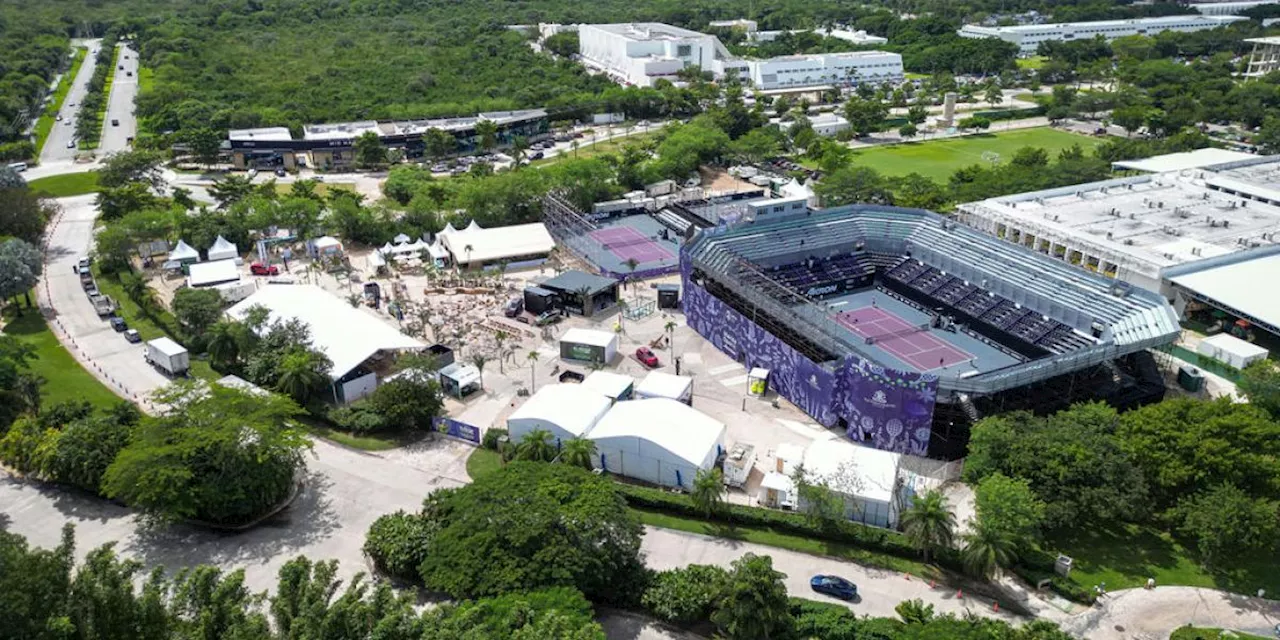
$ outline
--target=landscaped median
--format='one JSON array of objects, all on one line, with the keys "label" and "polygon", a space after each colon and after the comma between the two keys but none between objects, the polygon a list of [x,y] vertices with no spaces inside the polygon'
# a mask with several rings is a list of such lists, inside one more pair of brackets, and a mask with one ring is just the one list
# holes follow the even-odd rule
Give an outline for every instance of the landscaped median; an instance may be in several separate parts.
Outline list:
[{"label": "landscaped median", "polygon": [[32,192],[44,197],[58,198],[84,195],[98,192],[100,188],[98,182],[98,173],[94,171],[87,171],[79,173],[73,173],[49,176],[28,182],[28,187]]},{"label": "landscaped median", "polygon": [[36,142],[34,156],[38,159],[49,136],[57,121],[56,117],[60,111],[79,71],[87,55],[88,50],[83,47],[76,47],[70,69],[63,74],[48,105],[38,120],[35,129]]}]

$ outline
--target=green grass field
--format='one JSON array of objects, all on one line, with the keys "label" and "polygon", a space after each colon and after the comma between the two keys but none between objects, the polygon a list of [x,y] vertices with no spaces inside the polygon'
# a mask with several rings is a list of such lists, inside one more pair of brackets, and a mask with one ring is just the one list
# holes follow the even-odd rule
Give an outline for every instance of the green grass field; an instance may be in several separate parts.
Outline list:
[{"label": "green grass field", "polygon": [[2,332],[7,335],[13,336],[33,346],[37,357],[29,363],[31,371],[43,377],[46,381],[42,388],[43,401],[46,406],[73,400],[87,400],[97,407],[110,407],[121,399],[84,369],[61,344],[49,328],[38,310],[23,308],[21,315],[11,306],[5,313],[7,322]]},{"label": "green grass field", "polygon": [[608,139],[594,143],[590,143],[590,135],[579,140],[580,147],[575,152],[571,150],[551,158],[547,158],[530,162],[530,166],[546,166],[562,160],[576,158],[588,158],[604,154],[619,152],[625,144],[638,144],[652,137],[657,128],[651,128],[649,132],[639,133],[632,133],[632,135]]},{"label": "green grass field", "polygon": [[138,94],[143,95],[150,92],[154,85],[154,71],[150,68],[139,66],[137,75],[138,77]]},{"label": "green grass field", "polygon": [[35,153],[37,160],[56,122],[56,117],[61,109],[88,52],[87,48],[77,47],[75,51],[75,56],[69,69],[62,77],[53,95],[52,99],[38,120],[35,129],[36,140]]},{"label": "green grass field", "polygon": [[1016,60],[1016,64],[1019,70],[1037,70],[1043,67],[1047,60],[1046,57],[1037,55],[1026,58],[1019,58]]},{"label": "green grass field", "polygon": [[475,480],[502,467],[502,462],[501,455],[495,451],[478,446],[468,458],[466,464],[466,470],[471,479]]},{"label": "green grass field", "polygon": [[998,153],[1002,162],[1006,162],[1018,149],[1029,146],[1047,149],[1052,159],[1059,151],[1077,144],[1087,151],[1101,144],[1099,139],[1046,127],[983,134],[933,141],[911,142],[854,151],[855,164],[872,167],[888,176],[901,176],[915,172],[944,184],[958,168],[984,162],[983,154],[989,151]]},{"label": "green grass field", "polygon": [[32,192],[44,194],[48,197],[67,197],[95,193],[99,190],[97,171],[85,171],[87,172],[50,176],[31,181],[28,185]]},{"label": "green grass field", "polygon": [[1175,630],[1171,635],[1169,640],[1268,640],[1262,636],[1215,628],[1200,628],[1187,626]]},{"label": "green grass field", "polygon": [[[356,185],[353,183],[333,183],[321,182],[316,184],[315,193],[322,197],[327,197],[332,190],[339,189],[356,192]],[[282,195],[286,195],[290,193],[292,189],[292,183],[277,183],[275,188],[277,193]]]}]

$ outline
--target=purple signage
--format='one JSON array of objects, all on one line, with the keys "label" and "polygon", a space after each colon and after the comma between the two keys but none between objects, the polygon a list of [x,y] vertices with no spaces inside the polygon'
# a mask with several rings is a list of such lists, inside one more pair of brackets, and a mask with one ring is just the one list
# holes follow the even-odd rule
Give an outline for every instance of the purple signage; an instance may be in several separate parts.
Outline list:
[{"label": "purple signage", "polygon": [[749,367],[762,367],[771,370],[770,386],[826,427],[831,427],[843,419],[847,425],[847,435],[852,439],[884,450],[925,456],[930,438],[932,417],[938,380],[935,375],[888,369],[855,355],[847,355],[832,368],[819,365],[690,280],[690,263],[684,258],[681,265],[684,313],[688,324],[722,351]]},{"label": "purple signage", "polygon": [[437,417],[433,419],[433,426],[436,431],[445,435],[469,442],[476,445],[481,443],[480,429],[474,426],[444,417]]}]

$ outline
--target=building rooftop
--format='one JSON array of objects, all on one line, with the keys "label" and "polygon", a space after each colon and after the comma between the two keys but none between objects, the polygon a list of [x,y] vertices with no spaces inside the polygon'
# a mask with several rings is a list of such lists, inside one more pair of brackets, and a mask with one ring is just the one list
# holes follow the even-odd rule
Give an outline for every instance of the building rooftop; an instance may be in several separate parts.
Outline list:
[{"label": "building rooftop", "polygon": [[483,229],[474,224],[466,229],[449,232],[441,232],[438,236],[459,263],[466,264],[533,256],[549,253],[555,247],[555,243],[543,223],[532,223]]},{"label": "building rooftop", "polygon": [[1238,151],[1209,147],[1186,152],[1172,153],[1140,159],[1114,162],[1113,168],[1155,173],[1162,172],[1204,168],[1229,162],[1255,159],[1255,155]]},{"label": "building rooftop", "polygon": [[1280,327],[1280,296],[1270,295],[1258,295],[1260,286],[1264,288],[1280,278],[1280,246],[1273,246],[1220,258],[1184,265],[1171,270],[1167,275],[1170,282],[1226,307],[1236,310],[1239,314],[1272,327]]},{"label": "building rooftop", "polygon": [[726,429],[723,423],[683,403],[666,398],[649,398],[616,403],[590,431],[588,437],[593,440],[617,438],[635,438],[641,450],[641,455],[645,455],[646,443],[664,450],[695,466],[701,465],[708,456],[723,440]]},{"label": "building rooftop", "polygon": [[542,287],[550,287],[564,291],[575,291],[584,287],[589,288],[589,295],[607,290],[617,285],[617,281],[609,278],[571,269],[542,283]]},{"label": "building rooftop", "polygon": [[1162,25],[1181,24],[1189,21],[1212,22],[1224,24],[1248,19],[1240,16],[1209,16],[1196,13],[1192,14],[1116,20],[1059,23],[1031,24],[988,27],[981,27],[977,25],[965,25],[966,28],[975,28],[997,33],[1037,33],[1070,27],[1087,27],[1100,28],[1133,26],[1158,27]]},{"label": "building rooftop", "polygon": [[610,399],[597,391],[580,384],[549,384],[541,387],[523,404],[510,415],[508,421],[530,420],[548,422],[577,437],[585,436],[595,425],[611,404]]},{"label": "building rooftop", "polygon": [[265,127],[261,128],[239,129],[229,131],[229,139],[239,141],[284,141],[291,140],[292,136],[288,128],[284,127]]},{"label": "building rooftop", "polygon": [[639,23],[620,23],[585,25],[619,35],[635,41],[649,41],[701,39],[711,37],[706,34],[662,23],[643,22]]}]

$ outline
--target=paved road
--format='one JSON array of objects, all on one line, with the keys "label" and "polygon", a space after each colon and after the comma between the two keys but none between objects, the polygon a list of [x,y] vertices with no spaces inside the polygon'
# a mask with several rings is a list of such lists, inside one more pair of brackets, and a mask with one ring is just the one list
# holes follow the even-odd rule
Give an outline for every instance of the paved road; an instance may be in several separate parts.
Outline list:
[{"label": "paved road", "polygon": [[[128,140],[136,135],[137,127],[134,112],[134,103],[138,90],[138,61],[136,52],[126,44],[121,44],[117,64],[117,68],[112,83],[105,122],[99,148],[102,153],[110,153],[126,150],[129,146]],[[112,126],[112,120],[119,120],[119,125]]]},{"label": "paved road", "polygon": [[1202,627],[1226,628],[1271,638],[1280,620],[1280,602],[1226,593],[1210,589],[1187,587],[1159,587],[1153,590],[1133,589],[1114,592],[1104,597],[1102,605],[1062,623],[1062,628],[1076,636],[1090,640],[1164,640],[1174,629],[1187,624]]},{"label": "paved road", "polygon": [[80,107],[87,92],[87,87],[96,67],[94,52],[101,43],[101,39],[72,41],[73,46],[84,46],[88,48],[85,59],[78,72],[59,112],[62,117],[61,121],[55,122],[40,156],[40,164],[44,165],[72,160],[77,151],[74,147],[68,148],[67,144],[75,139],[75,123]]}]

